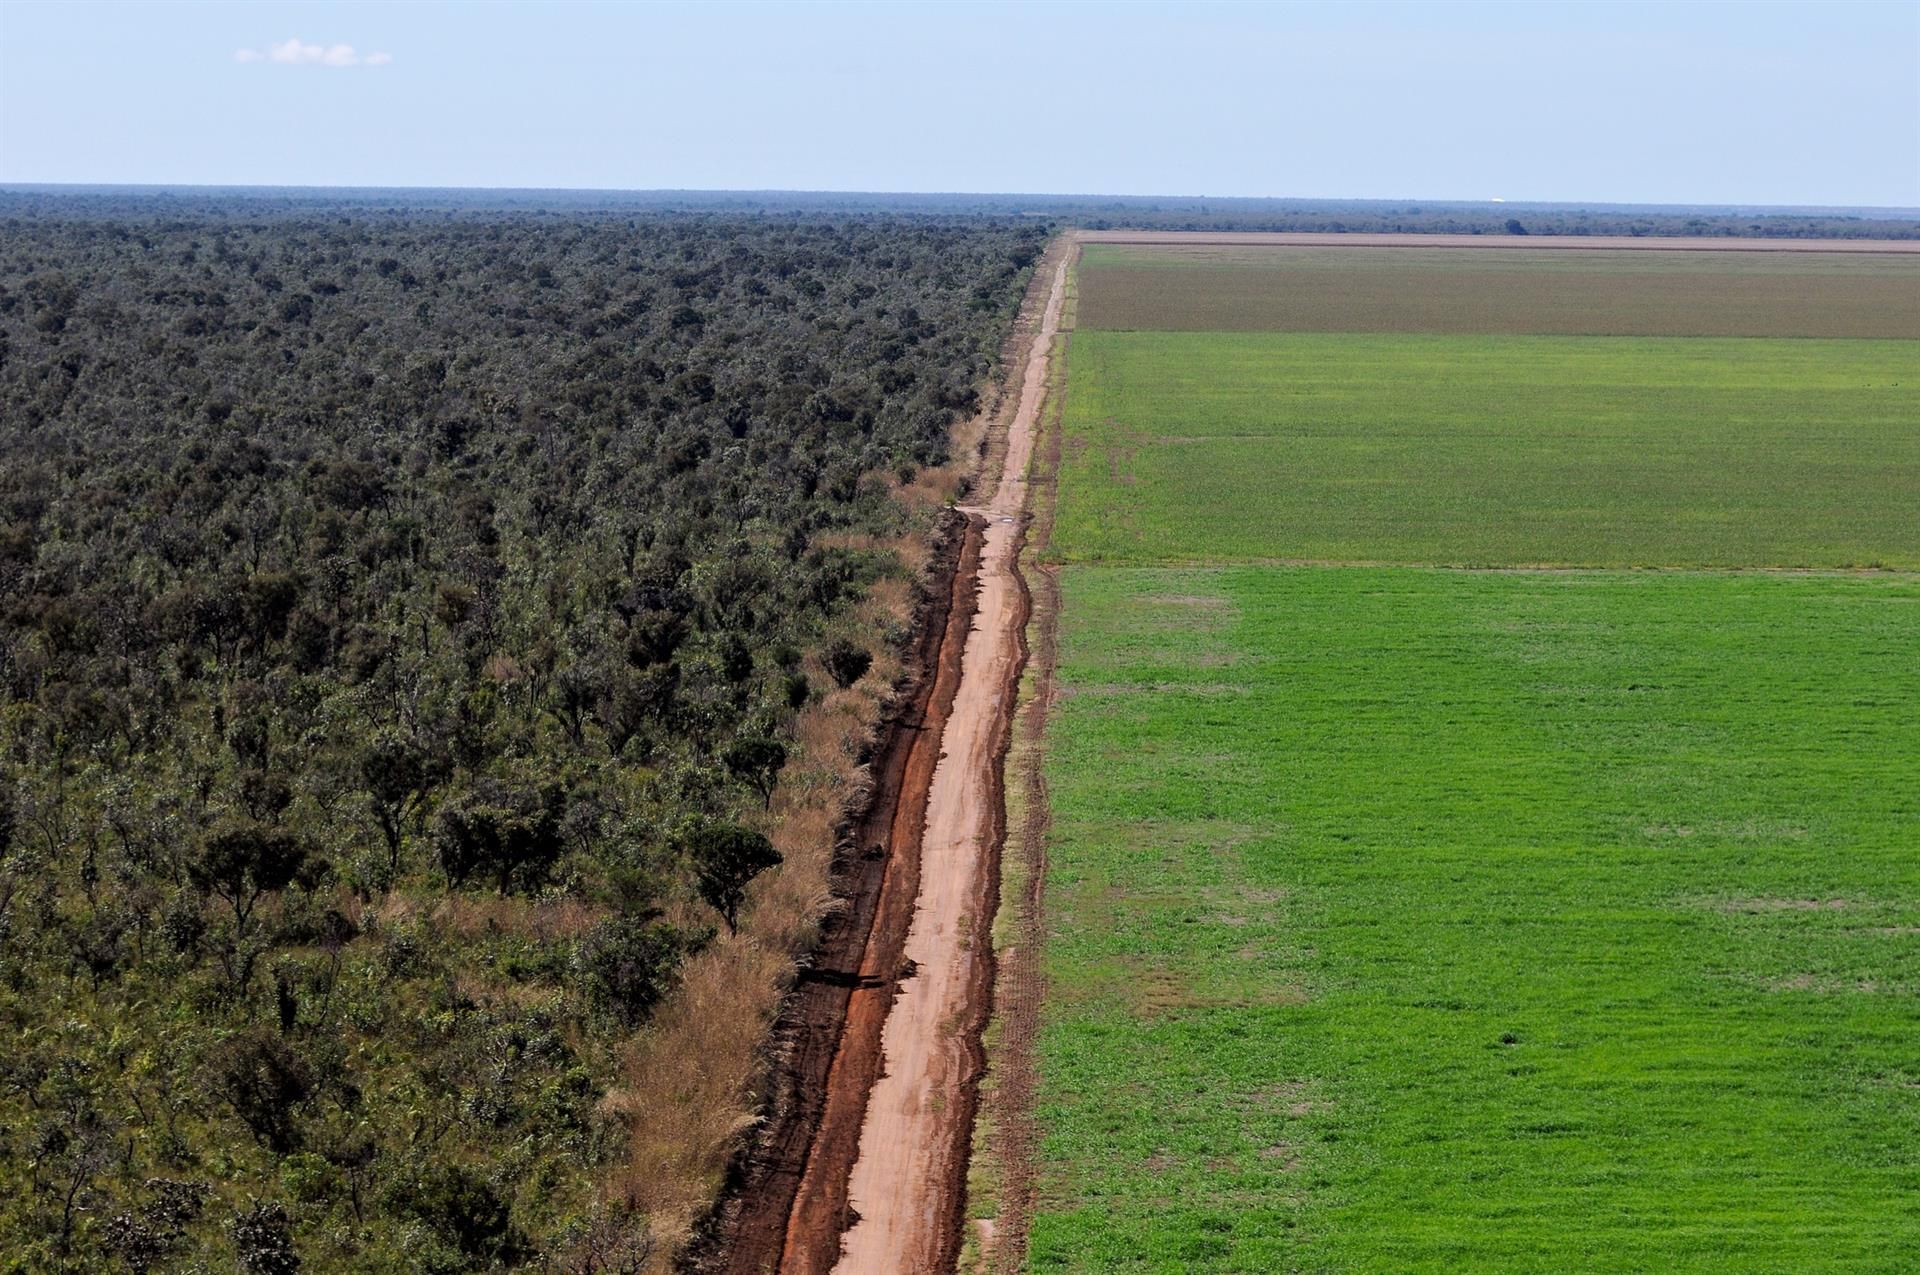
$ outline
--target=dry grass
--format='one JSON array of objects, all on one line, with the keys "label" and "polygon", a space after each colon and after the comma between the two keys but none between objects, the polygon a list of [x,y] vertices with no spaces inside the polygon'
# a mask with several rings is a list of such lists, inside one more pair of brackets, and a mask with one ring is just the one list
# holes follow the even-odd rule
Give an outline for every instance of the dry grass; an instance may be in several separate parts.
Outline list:
[{"label": "dry grass", "polygon": [[[791,981],[796,959],[814,946],[821,921],[834,902],[828,885],[836,826],[867,777],[859,759],[868,749],[904,670],[897,650],[882,643],[866,676],[850,688],[836,688],[814,655],[803,666],[813,684],[831,688],[797,716],[792,754],[763,823],[785,862],[754,884],[738,936],[724,935],[685,966],[682,987],[628,1047],[624,1084],[603,1099],[603,1109],[626,1119],[632,1128],[631,1154],[608,1187],[612,1196],[645,1217],[656,1244],[649,1269],[668,1270],[720,1190],[732,1151],[755,1124],[754,1106],[768,1060],[763,1049]],[[841,538],[842,547],[885,550],[900,560],[902,571],[879,579],[840,627],[851,636],[902,630],[911,623],[919,579],[932,555],[926,535],[915,531],[892,538]],[[957,463],[896,486],[896,495],[918,515],[943,508],[957,491],[962,467]],[[972,423],[956,435],[955,455],[974,457],[985,423]]]},{"label": "dry grass", "polygon": [[[686,965],[681,988],[629,1047],[625,1085],[608,1095],[603,1105],[627,1119],[634,1131],[630,1155],[611,1188],[621,1200],[645,1216],[658,1245],[656,1266],[666,1269],[714,1198],[737,1140],[754,1125],[753,1104],[764,1059],[762,1048],[790,982],[796,957],[810,948],[832,899],[829,884],[835,827],[862,774],[855,761],[878,724],[900,670],[898,656],[889,650],[877,653],[873,670],[852,688],[832,691],[802,712],[796,725],[794,755],[776,791],[765,829],[785,859],[782,867],[755,882],[738,936],[724,935]],[[856,627],[909,622],[913,590],[903,581],[888,580],[863,603],[853,619]]]},{"label": "dry grass", "polygon": [[478,895],[448,894],[440,897],[427,913],[435,927],[465,937],[497,933],[524,934],[542,941],[579,936],[608,914],[608,909],[579,898],[540,899]]}]

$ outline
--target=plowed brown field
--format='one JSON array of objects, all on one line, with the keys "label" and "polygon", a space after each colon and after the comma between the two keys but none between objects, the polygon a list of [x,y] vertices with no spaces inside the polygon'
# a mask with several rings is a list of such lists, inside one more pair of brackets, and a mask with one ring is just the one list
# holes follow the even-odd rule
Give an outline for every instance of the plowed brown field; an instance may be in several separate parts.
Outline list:
[{"label": "plowed brown field", "polygon": [[1549,246],[1518,237],[1495,240],[1501,251],[1472,251],[1482,245],[1407,247],[1390,252],[1370,247],[1224,244],[1095,245],[1083,261],[1081,326],[1092,329],[1591,335],[1894,338],[1920,338],[1920,254],[1732,251],[1652,252],[1619,247]]},{"label": "plowed brown field", "polygon": [[1124,244],[1322,246],[1394,248],[1581,249],[1617,248],[1639,251],[1702,251],[1768,253],[1804,252],[1904,254],[1920,253],[1920,240],[1783,239],[1650,236],[1561,236],[1284,232],[1203,232],[1116,230],[1082,230],[1076,236],[1085,244]]}]

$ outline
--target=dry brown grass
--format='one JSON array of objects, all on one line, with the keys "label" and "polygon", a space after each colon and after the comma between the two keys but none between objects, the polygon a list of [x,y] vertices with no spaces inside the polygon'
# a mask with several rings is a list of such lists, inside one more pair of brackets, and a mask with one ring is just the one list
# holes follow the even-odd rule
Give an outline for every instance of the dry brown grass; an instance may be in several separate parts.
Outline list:
[{"label": "dry brown grass", "polygon": [[[870,743],[903,670],[898,653],[882,643],[866,676],[850,688],[837,689],[813,655],[803,664],[811,682],[829,690],[798,715],[792,753],[763,824],[785,861],[754,884],[738,936],[724,935],[686,965],[681,988],[628,1047],[623,1084],[604,1098],[602,1108],[627,1120],[632,1129],[631,1153],[609,1188],[612,1195],[644,1216],[657,1243],[652,1269],[668,1270],[722,1186],[728,1159],[755,1121],[753,1108],[766,1058],[763,1049],[800,955],[813,947],[821,920],[834,903],[828,886],[835,832],[843,812],[866,775],[858,760]],[[903,571],[878,580],[841,626],[850,634],[870,635],[909,625],[917,593],[913,580],[931,556],[925,537],[913,533],[890,540],[866,538],[856,547],[886,549],[901,558]]]},{"label": "dry brown grass", "polygon": [[580,936],[608,914],[608,908],[577,898],[541,899],[479,895],[448,894],[440,897],[426,913],[435,927],[465,937],[499,933],[524,934],[543,941]]}]

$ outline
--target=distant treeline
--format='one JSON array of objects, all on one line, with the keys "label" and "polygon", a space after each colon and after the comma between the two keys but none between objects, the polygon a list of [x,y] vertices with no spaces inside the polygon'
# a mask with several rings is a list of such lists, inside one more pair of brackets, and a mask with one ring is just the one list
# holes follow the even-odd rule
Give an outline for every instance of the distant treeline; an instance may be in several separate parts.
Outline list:
[{"label": "distant treeline", "polygon": [[1532,234],[1727,236],[1791,238],[1920,238],[1920,210],[1482,202],[1191,197],[896,193],[242,188],[0,187],[0,215],[150,217],[218,210],[245,215],[304,215],[333,210],[379,215],[471,216],[513,211],[546,216],[644,214],[666,212],[763,216],[928,215],[1039,218],[1091,229],[1492,234],[1510,233],[1509,222],[1517,221]]},{"label": "distant treeline", "polygon": [[1048,229],[1034,220],[895,216],[425,213],[357,206],[268,208],[257,200],[12,196],[0,207],[0,1050],[0,1267],[21,1270],[447,1271],[515,1267],[612,1271],[647,1245],[636,1221],[595,1211],[595,1187],[626,1147],[625,1123],[601,1107],[628,1036],[674,988],[679,963],[739,921],[745,885],[777,859],[752,822],[785,764],[797,711],[860,676],[888,634],[852,631],[846,608],[892,562],[845,532],[898,533],[904,517],[879,479],[945,460],[949,426],[974,408]]}]

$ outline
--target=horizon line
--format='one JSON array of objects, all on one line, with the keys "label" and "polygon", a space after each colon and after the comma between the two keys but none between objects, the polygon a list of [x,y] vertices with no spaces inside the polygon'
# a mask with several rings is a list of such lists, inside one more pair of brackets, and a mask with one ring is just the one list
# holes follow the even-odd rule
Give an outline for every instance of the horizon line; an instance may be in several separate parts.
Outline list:
[{"label": "horizon line", "polygon": [[540,194],[632,196],[797,196],[818,197],[1026,199],[1088,202],[1168,200],[1186,202],[1213,201],[1249,203],[1416,205],[1473,208],[1704,210],[1752,212],[1758,215],[1827,214],[1871,214],[1891,218],[1920,218],[1920,205],[1715,203],[1705,202],[1543,199],[1520,197],[1267,195],[1183,194],[1160,192],[1137,194],[1027,191],[905,190],[828,188],[417,185],[277,183],[73,181],[52,182],[0,179],[0,192],[72,194],[94,191],[137,192],[370,192]]}]

